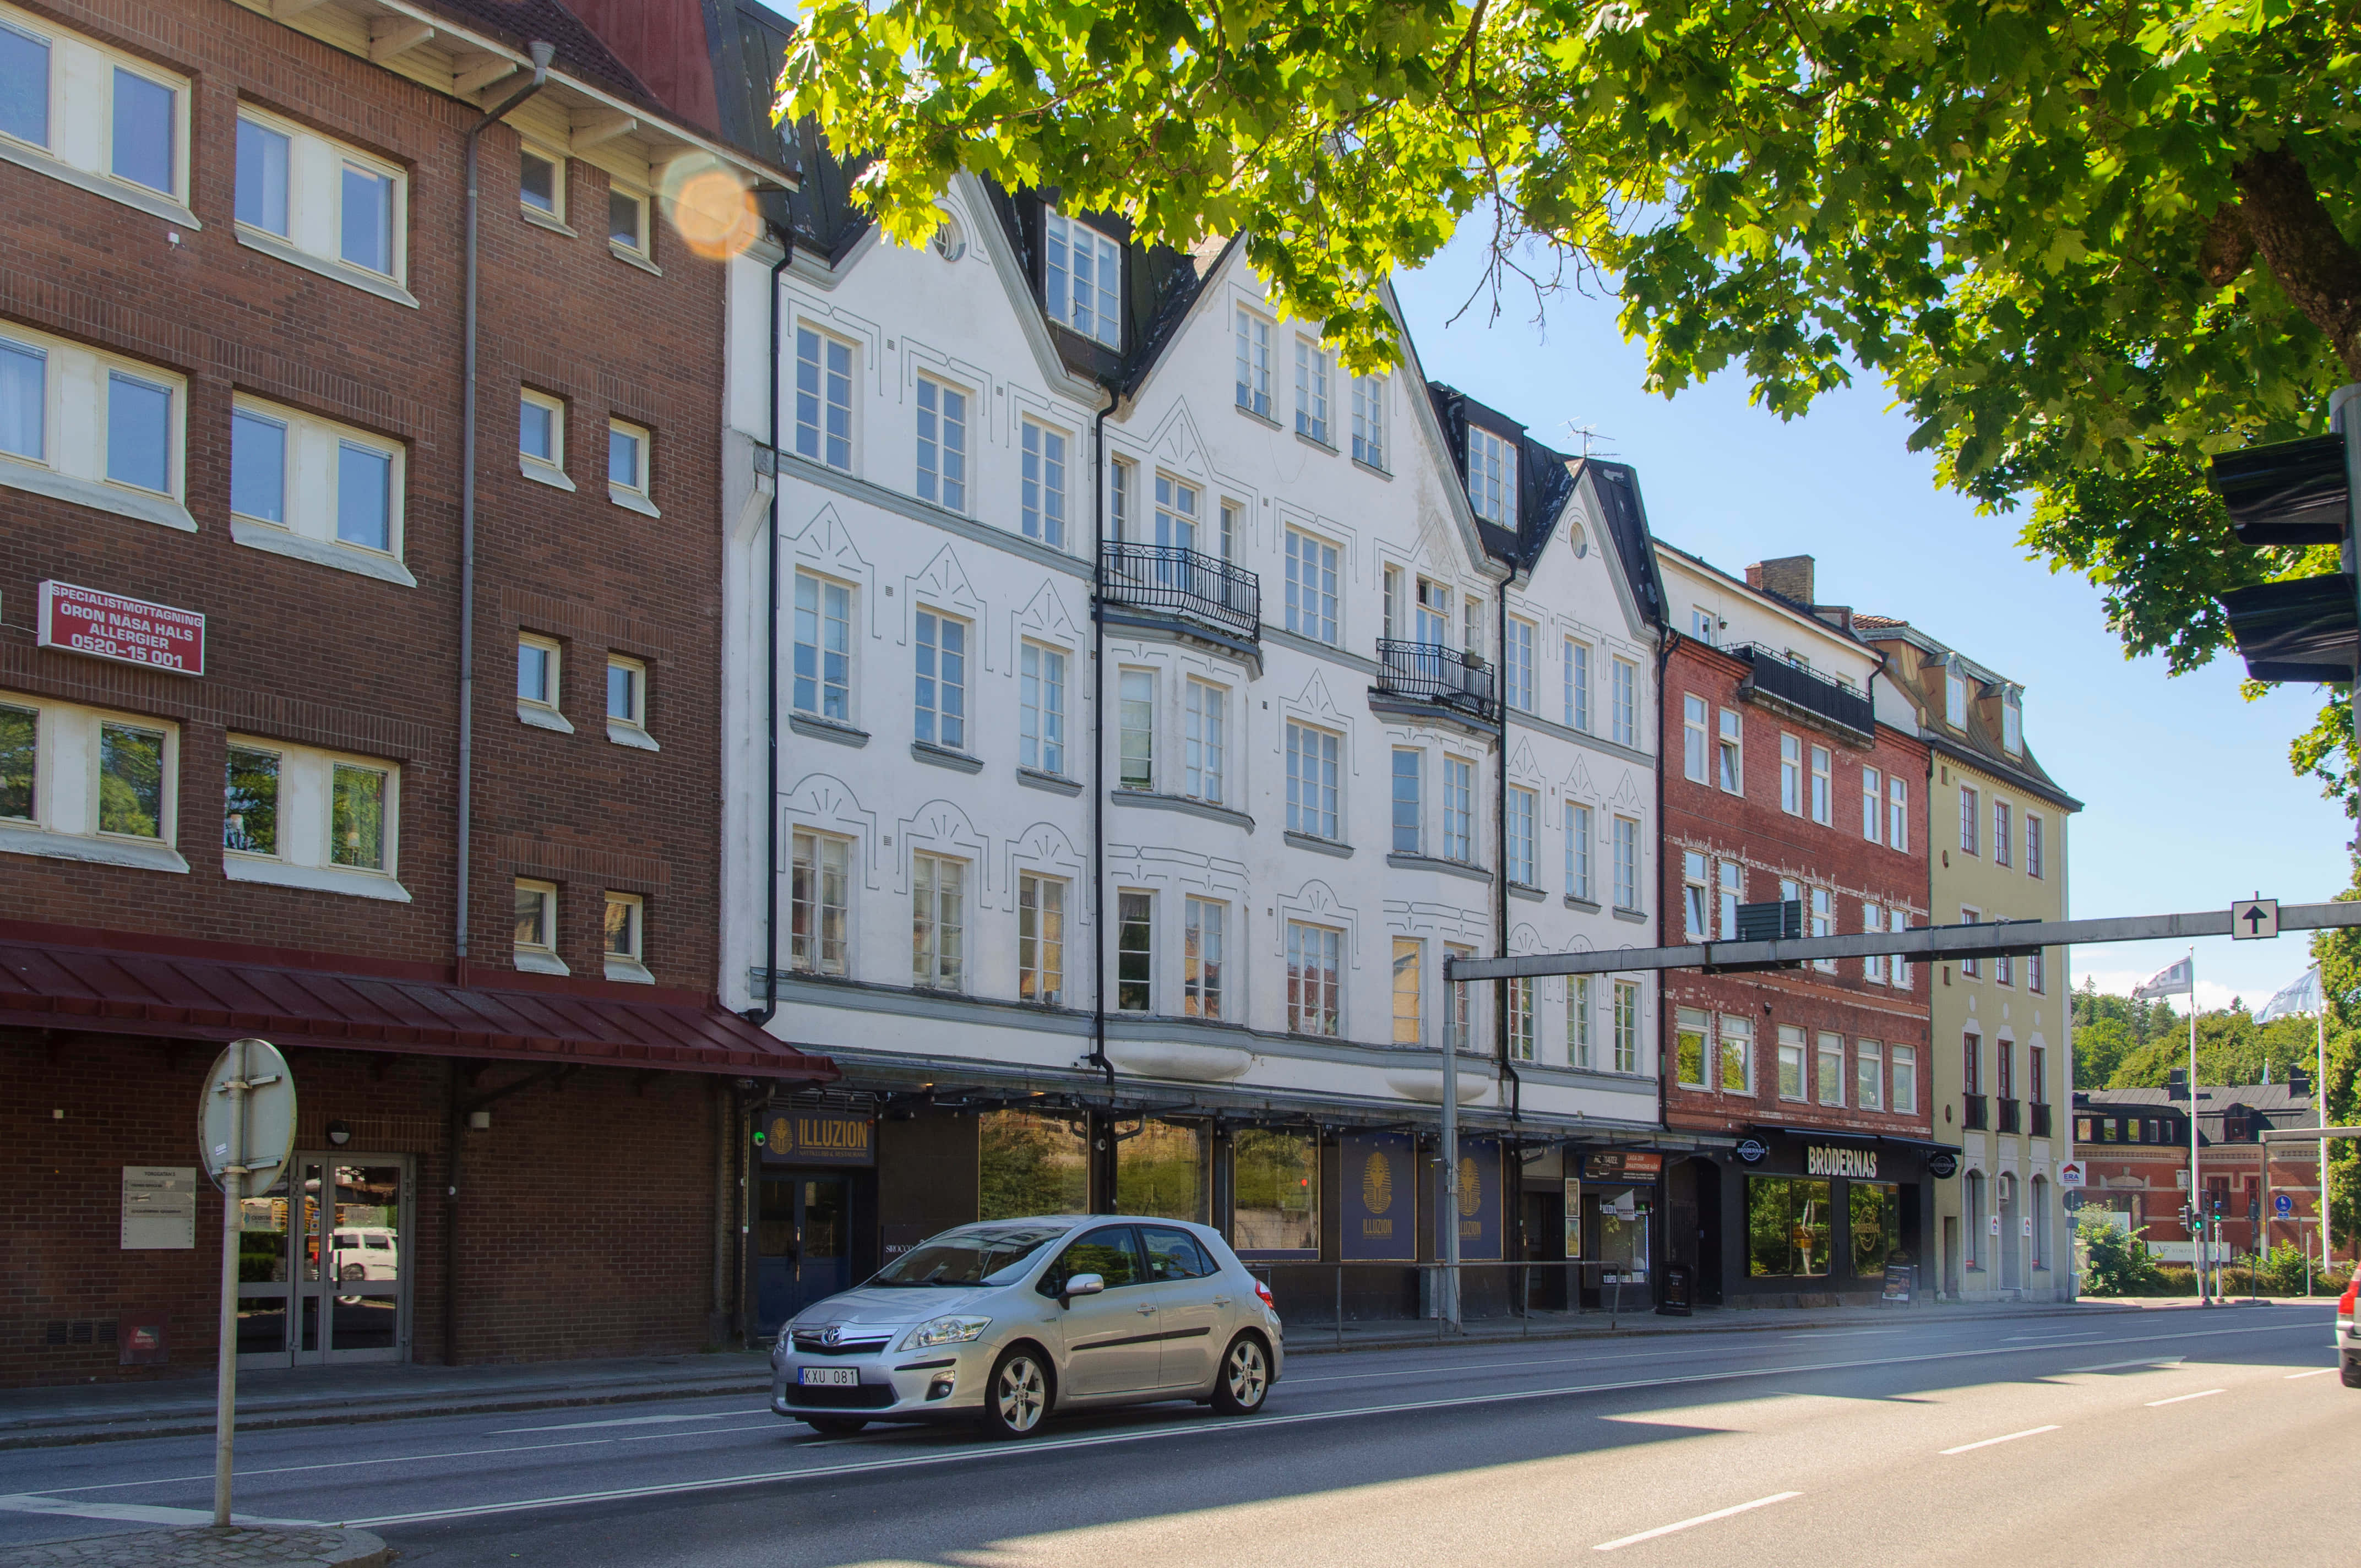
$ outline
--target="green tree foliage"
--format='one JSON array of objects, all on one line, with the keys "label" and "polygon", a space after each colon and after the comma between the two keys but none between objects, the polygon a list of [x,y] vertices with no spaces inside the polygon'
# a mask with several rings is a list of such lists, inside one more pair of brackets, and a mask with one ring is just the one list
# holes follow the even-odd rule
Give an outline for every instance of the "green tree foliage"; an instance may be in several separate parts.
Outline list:
[{"label": "green tree foliage", "polygon": [[[2322,988],[2328,1013],[2326,1090],[2330,1122],[2341,1125],[2361,1124],[2361,930],[2350,928],[2315,933],[2312,949],[2322,974]],[[2340,1245],[2351,1245],[2361,1237],[2361,1146],[2348,1139],[2331,1145],[2330,1210],[2332,1233]],[[2354,881],[2339,900],[2361,898],[2361,861],[2356,861]]]},{"label": "green tree foliage", "polygon": [[2083,1211],[2077,1222],[2076,1240],[2086,1259],[2082,1288],[2085,1293],[2096,1296],[2125,1296],[2154,1293],[2163,1286],[2163,1277],[2140,1238],[2145,1231],[2127,1231],[2114,1224],[2101,1210]]},{"label": "green tree foliage", "polygon": [[[2279,1019],[2260,1027],[2235,999],[2229,1009],[2198,1014],[2198,1070],[2201,1082],[2208,1086],[2246,1086],[2264,1082],[2284,1083],[2290,1069],[2311,1074],[2316,1056],[2315,1027],[2310,1017]],[[2104,1083],[2107,1088],[2163,1088],[2170,1072],[2186,1069],[2189,1062],[2188,1019],[2160,1002],[2155,1005],[2147,1038],[2120,1056]],[[2098,1082],[2086,1072],[2080,1075],[2082,1081]],[[2081,1052],[2082,1036],[2077,1032],[2078,1057]]]},{"label": "green tree foliage", "polygon": [[[2210,452],[2320,429],[2327,392],[2361,374],[2360,0],[2130,0],[2103,8],[2059,0],[1832,0],[1807,7],[1757,0],[812,0],[783,81],[782,113],[817,117],[838,148],[865,159],[858,191],[897,240],[932,233],[938,193],[960,169],[1132,220],[1142,241],[1183,246],[1237,232],[1285,311],[1324,323],[1357,369],[1392,356],[1384,281],[1431,258],[1472,217],[1490,242],[1492,284],[1610,291],[1662,392],[1736,368],[1763,405],[1789,417],[1865,368],[1892,386],[1946,482],[1995,510],[2034,498],[2025,543],[2099,585],[2125,647],[2193,667],[2224,645],[2216,590],[2314,564],[2228,548],[2225,517],[2202,483]],[[2349,770],[2334,745],[2302,752],[2333,791]]]}]

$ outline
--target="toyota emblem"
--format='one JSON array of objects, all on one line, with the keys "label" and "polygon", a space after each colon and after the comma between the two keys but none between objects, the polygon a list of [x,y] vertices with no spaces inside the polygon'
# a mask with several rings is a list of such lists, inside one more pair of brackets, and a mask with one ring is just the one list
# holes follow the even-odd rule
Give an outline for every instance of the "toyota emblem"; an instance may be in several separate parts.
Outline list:
[{"label": "toyota emblem", "polygon": [[825,1346],[836,1346],[841,1338],[841,1324],[830,1323],[824,1328],[820,1335],[820,1341]]}]

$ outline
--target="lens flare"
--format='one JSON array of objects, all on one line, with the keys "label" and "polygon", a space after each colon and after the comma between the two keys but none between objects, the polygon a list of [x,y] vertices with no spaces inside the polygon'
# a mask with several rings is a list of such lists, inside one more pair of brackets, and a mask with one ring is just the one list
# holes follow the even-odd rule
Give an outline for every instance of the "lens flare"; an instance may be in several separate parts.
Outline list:
[{"label": "lens flare", "polygon": [[715,160],[702,157],[676,161],[666,172],[664,182],[674,227],[692,252],[710,259],[724,259],[741,253],[761,236],[762,224],[752,190],[736,175]]}]

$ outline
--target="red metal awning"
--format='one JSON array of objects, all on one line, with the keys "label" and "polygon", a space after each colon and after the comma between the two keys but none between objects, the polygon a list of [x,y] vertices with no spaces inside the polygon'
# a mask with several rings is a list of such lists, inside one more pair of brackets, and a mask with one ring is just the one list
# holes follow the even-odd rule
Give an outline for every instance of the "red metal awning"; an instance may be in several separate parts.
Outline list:
[{"label": "red metal awning", "polygon": [[419,973],[423,966],[381,964],[320,955],[272,952],[271,961],[224,956],[210,945],[163,940],[0,926],[0,1025],[222,1041],[255,1035],[278,1045],[828,1081],[839,1076],[833,1062],[797,1050],[717,1004],[681,1000],[679,992],[639,997],[508,986],[463,986]]}]

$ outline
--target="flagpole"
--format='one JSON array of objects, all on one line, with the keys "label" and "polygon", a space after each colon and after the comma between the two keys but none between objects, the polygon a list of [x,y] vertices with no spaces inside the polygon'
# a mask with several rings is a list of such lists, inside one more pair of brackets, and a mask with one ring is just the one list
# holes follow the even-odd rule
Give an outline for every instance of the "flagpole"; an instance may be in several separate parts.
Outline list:
[{"label": "flagpole", "polygon": [[2196,1281],[2199,1286],[2201,1305],[2212,1304],[2206,1279],[2208,1217],[2204,1206],[2199,1131],[2199,1089],[2193,945],[2189,954],[2189,1067],[2191,1172],[2191,1208],[2196,1223],[2193,1228],[2197,1245],[2194,1254]]},{"label": "flagpole", "polygon": [[[2326,1090],[2324,979],[2315,979],[2315,1007],[2317,1065],[2314,1083],[2318,1102],[2320,1124],[2324,1130],[2329,1124]],[[2319,1143],[2319,1189],[2315,1205],[2322,1246],[2322,1273],[2326,1276],[2330,1261],[2329,1143],[2324,1137]]]}]

